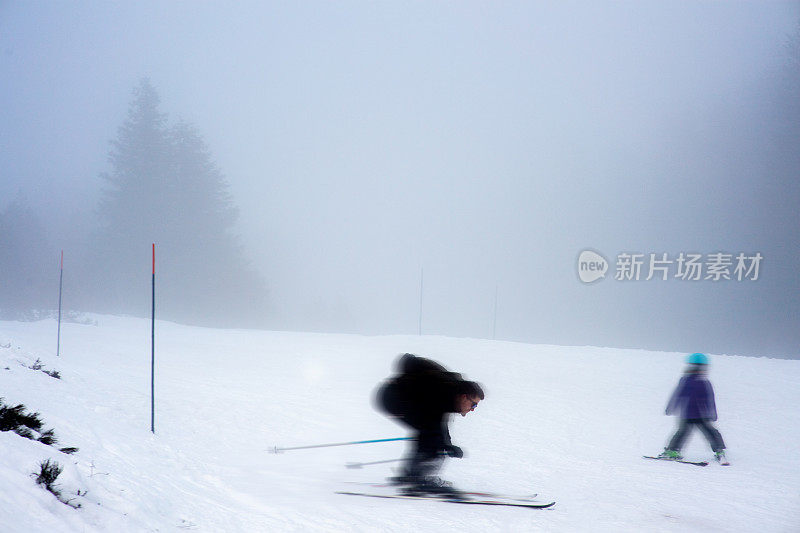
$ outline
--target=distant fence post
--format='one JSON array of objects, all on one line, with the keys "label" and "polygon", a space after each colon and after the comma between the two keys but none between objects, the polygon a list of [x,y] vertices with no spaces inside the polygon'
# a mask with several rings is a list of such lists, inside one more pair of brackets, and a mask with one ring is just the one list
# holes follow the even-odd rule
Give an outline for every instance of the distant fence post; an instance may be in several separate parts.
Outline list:
[{"label": "distant fence post", "polygon": [[498,285],[496,284],[494,303],[493,324],[493,328],[492,339],[495,340],[496,338],[497,312],[498,302]]},{"label": "distant fence post", "polygon": [[419,325],[418,334],[422,336],[422,327],[423,305],[423,292],[424,272],[424,268],[421,267],[420,280],[420,290],[419,303],[420,301],[419,310]]},{"label": "distant fence post", "polygon": [[57,338],[57,356],[60,356],[60,331],[61,327],[62,305],[62,298],[63,276],[63,263],[64,253],[62,249],[61,252],[60,267],[59,288],[58,313]]}]

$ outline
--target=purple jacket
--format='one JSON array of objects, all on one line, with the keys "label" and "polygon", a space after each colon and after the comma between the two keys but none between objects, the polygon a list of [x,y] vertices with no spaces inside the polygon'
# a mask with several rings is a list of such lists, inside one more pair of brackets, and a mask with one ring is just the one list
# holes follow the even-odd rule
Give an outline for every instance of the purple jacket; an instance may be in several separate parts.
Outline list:
[{"label": "purple jacket", "polygon": [[717,417],[713,388],[705,376],[701,374],[693,373],[682,377],[670,400],[666,409],[666,415],[678,414],[682,419],[705,419],[716,421]]}]

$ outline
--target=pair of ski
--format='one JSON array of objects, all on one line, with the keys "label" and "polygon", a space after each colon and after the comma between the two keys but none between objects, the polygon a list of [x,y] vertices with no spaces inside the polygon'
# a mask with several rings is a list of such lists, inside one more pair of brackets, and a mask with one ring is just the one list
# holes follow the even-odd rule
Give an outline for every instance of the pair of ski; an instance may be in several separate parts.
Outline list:
[{"label": "pair of ski", "polygon": [[697,462],[693,461],[689,461],[681,459],[676,459],[667,457],[649,456],[643,456],[643,458],[655,460],[661,460],[686,464],[703,467],[707,466],[709,463],[706,461],[699,461]]},{"label": "pair of ski", "polygon": [[[369,483],[365,484],[356,484],[372,487],[372,491],[347,490],[337,491],[337,494],[390,499],[423,500],[430,500],[451,503],[474,505],[505,506],[510,507],[519,507],[535,509],[545,509],[553,506],[556,502],[541,502],[533,501],[538,494],[520,495],[509,495],[479,491],[459,491],[460,495],[414,495],[395,492],[396,486],[392,485],[376,483]],[[381,492],[377,489],[391,487],[391,492]]]}]

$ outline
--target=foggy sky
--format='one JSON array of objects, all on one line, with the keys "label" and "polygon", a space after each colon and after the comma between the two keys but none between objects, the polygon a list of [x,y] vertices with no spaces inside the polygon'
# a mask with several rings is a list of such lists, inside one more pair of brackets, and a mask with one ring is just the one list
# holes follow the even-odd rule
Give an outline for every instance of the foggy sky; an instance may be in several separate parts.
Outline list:
[{"label": "foggy sky", "polygon": [[[423,333],[492,338],[497,293],[496,338],[540,343],[583,344],[755,355],[800,355],[800,310],[797,269],[800,259],[800,191],[796,161],[769,141],[774,124],[782,116],[774,94],[786,65],[786,41],[799,30],[800,2],[772,2],[144,2],[79,2],[0,2],[0,210],[21,191],[40,210],[44,221],[58,230],[54,248],[81,249],[107,165],[108,145],[125,117],[133,87],[146,75],[159,92],[164,113],[193,122],[205,137],[239,207],[241,240],[270,288],[273,328],[372,334],[417,333],[419,320],[420,274],[424,268]],[[765,259],[757,282],[617,282],[610,278],[585,286],[576,275],[576,255],[587,247],[601,252],[613,263],[617,253],[761,253]]]}]

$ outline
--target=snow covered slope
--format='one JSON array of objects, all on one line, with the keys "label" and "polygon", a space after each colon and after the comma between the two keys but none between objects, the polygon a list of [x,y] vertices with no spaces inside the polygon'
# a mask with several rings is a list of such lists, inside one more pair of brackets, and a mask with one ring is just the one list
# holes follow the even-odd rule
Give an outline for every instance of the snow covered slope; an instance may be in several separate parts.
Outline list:
[{"label": "snow covered slope", "polygon": [[[38,412],[62,445],[80,448],[73,456],[9,432],[0,433],[0,530],[6,532],[55,531],[628,531],[800,531],[800,462],[796,459],[800,432],[800,361],[712,355],[710,377],[717,395],[719,423],[733,465],[700,467],[641,459],[641,455],[659,453],[673,428],[674,420],[663,415],[664,406],[683,369],[683,354],[584,347],[561,347],[424,336],[373,337],[207,329],[157,322],[156,434],[150,434],[150,334],[147,320],[95,315],[96,325],[65,324],[62,333],[62,357],[55,358],[55,322],[0,322],[0,398]],[[375,386],[392,372],[394,361],[402,351],[428,356],[484,384],[488,398],[467,418],[455,417],[451,429],[453,441],[466,451],[465,459],[449,461],[442,475],[461,487],[510,492],[536,492],[559,503],[550,510],[468,507],[436,502],[369,499],[334,494],[345,481],[379,481],[391,473],[392,463],[346,470],[346,462],[391,459],[401,456],[405,443],[399,442],[269,453],[271,447],[405,436],[403,429],[372,410],[371,399]],[[65,468],[58,481],[62,494],[81,509],[68,507],[38,485],[31,476],[48,457]],[[695,434],[683,452],[690,459],[712,459],[704,439]],[[29,368],[39,358],[45,370],[58,370],[61,380]]]}]

